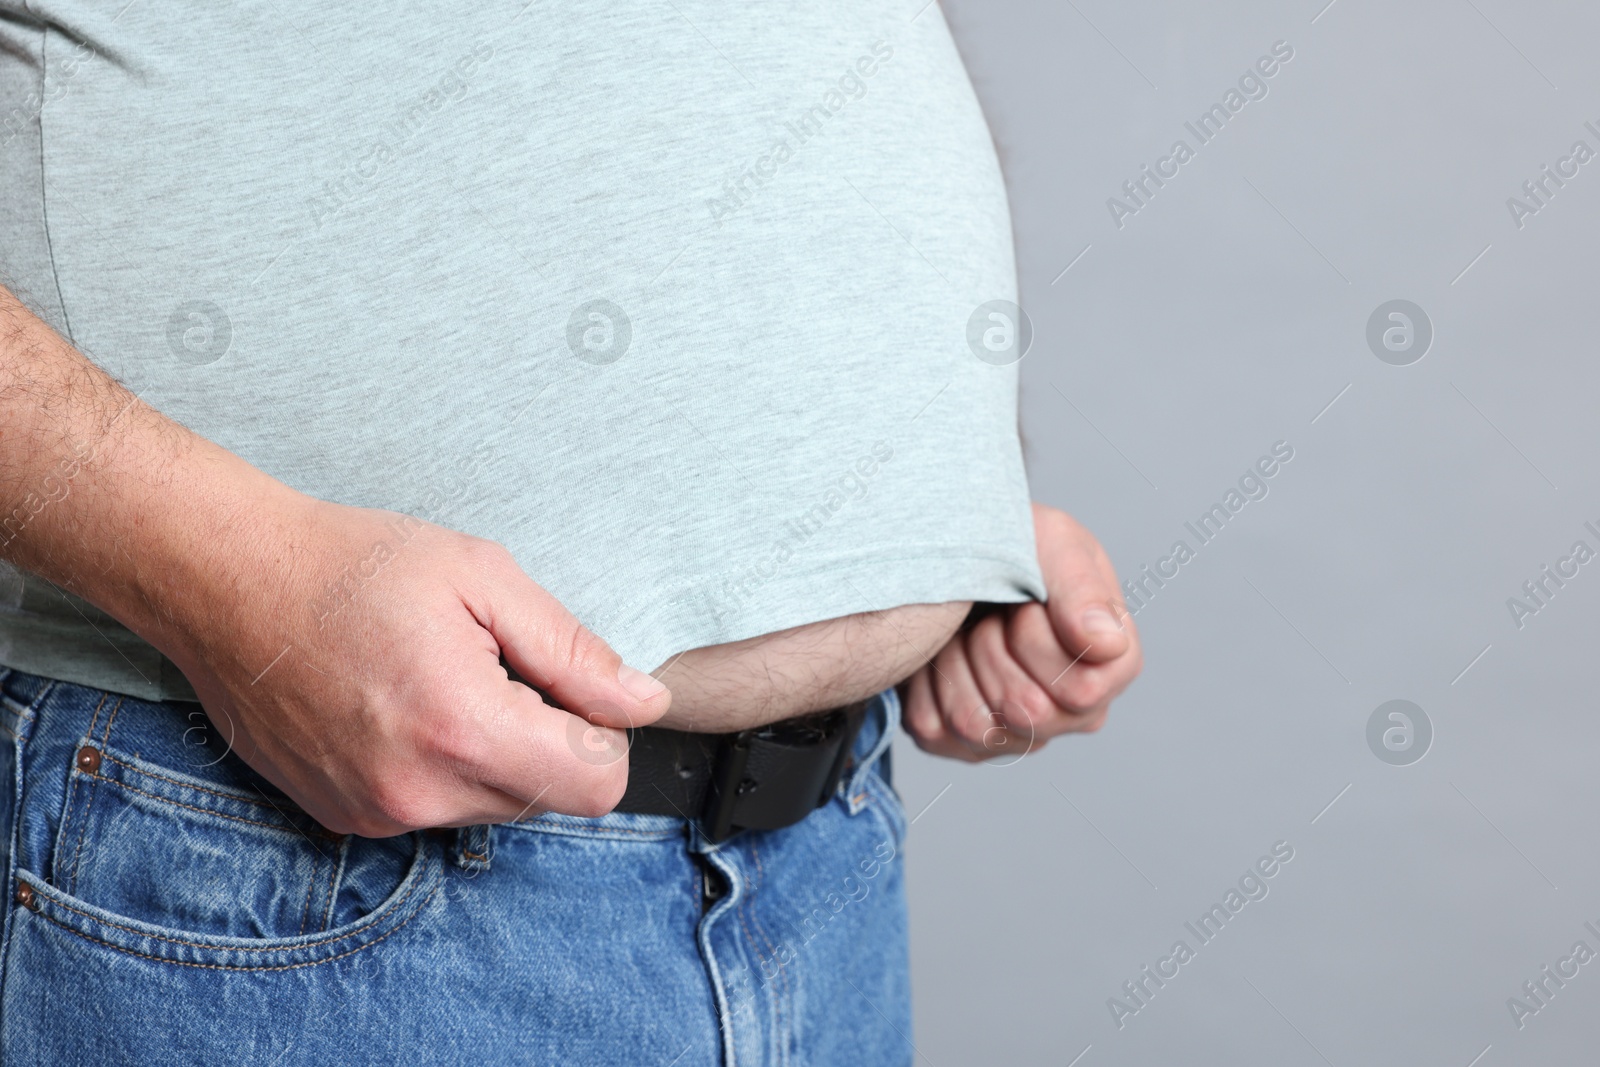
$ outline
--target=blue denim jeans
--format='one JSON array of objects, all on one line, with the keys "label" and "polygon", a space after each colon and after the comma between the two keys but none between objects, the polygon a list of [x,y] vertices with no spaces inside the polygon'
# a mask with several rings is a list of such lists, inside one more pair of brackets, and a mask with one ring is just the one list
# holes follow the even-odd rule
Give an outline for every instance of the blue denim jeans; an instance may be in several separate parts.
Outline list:
[{"label": "blue denim jeans", "polygon": [[[237,758],[195,704],[150,703],[0,668],[0,858],[8,875],[0,956],[0,1062],[11,1064],[432,1064],[695,1065],[910,1064],[906,911],[901,853],[906,817],[881,768],[900,710],[893,691],[875,699],[838,794],[800,824],[778,832],[745,832],[712,846],[692,824],[670,817],[618,814],[590,821],[551,814],[515,823],[378,840],[328,834]],[[708,905],[707,871],[725,891]]]}]

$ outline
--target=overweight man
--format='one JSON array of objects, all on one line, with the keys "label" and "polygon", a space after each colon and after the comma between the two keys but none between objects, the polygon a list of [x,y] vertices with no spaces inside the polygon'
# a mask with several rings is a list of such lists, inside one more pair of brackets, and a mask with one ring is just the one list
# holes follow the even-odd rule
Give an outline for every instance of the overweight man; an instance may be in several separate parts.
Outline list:
[{"label": "overweight man", "polygon": [[0,1060],[10,1063],[910,1064],[903,809],[890,784],[888,746],[901,726],[928,752],[975,761],[1096,728],[1141,664],[1138,641],[1104,552],[1070,516],[1029,500],[1016,429],[1016,362],[1024,353],[1006,197],[989,134],[939,9],[916,0],[744,7],[703,0],[450,0],[440,5],[0,0],[0,853],[7,879],[0,956]]}]

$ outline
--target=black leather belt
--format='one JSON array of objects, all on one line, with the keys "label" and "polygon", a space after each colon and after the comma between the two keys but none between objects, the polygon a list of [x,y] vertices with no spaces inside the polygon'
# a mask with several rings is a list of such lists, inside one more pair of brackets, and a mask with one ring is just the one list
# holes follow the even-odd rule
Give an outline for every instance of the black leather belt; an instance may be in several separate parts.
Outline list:
[{"label": "black leather belt", "polygon": [[626,793],[615,810],[629,813],[670,815],[698,821],[711,841],[720,841],[740,829],[779,829],[797,823],[832,797],[848,763],[854,740],[864,720],[867,701],[850,706],[727,734],[703,734],[653,727],[630,729],[629,778]]},{"label": "black leather belt", "polygon": [[[796,824],[830,799],[846,769],[869,702],[864,700],[844,707],[780,721],[769,725],[726,734],[695,733],[656,727],[629,728],[629,776],[625,794],[614,810],[624,813],[670,815],[699,822],[710,841],[717,842],[742,829],[773,830]],[[559,707],[548,694],[519,676],[502,657],[501,664],[511,679],[531,686],[546,702]]]}]

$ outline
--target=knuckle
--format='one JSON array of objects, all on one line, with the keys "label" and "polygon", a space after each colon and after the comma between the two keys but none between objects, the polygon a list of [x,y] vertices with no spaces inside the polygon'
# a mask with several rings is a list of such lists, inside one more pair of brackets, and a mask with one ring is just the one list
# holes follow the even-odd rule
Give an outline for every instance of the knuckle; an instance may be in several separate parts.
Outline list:
[{"label": "knuckle", "polygon": [[462,535],[461,550],[468,560],[476,566],[488,570],[499,570],[511,561],[510,553],[505,547],[496,541],[469,535]]},{"label": "knuckle", "polygon": [[380,838],[392,836],[396,833],[397,825],[376,816],[368,815],[354,816],[343,826],[331,826],[327,828],[337,833],[345,833],[367,838]]},{"label": "knuckle", "polygon": [[427,735],[426,744],[432,755],[455,774],[464,776],[466,770],[483,765],[487,757],[488,735],[492,730],[486,731],[477,716],[466,713],[439,716]]},{"label": "knuckle", "polygon": [[370,820],[358,814],[340,811],[318,820],[319,825],[331,833],[341,835],[355,834],[362,837],[375,836],[367,832]]},{"label": "knuckle", "polygon": [[1020,709],[1030,723],[1046,722],[1054,714],[1056,707],[1050,696],[1039,686],[1018,683],[1008,688],[1004,700],[1006,704]]},{"label": "knuckle", "polygon": [[569,657],[575,665],[589,665],[605,658],[608,648],[604,642],[590,630],[574,621],[569,642]]},{"label": "knuckle", "polygon": [[572,622],[570,635],[567,642],[566,663],[568,670],[576,674],[586,674],[599,670],[608,658],[609,649],[595,634],[576,622]]},{"label": "knuckle", "polygon": [[946,736],[946,731],[936,708],[925,704],[908,708],[902,720],[904,729],[920,745],[924,742],[938,739]]},{"label": "knuckle", "polygon": [[442,821],[438,807],[412,789],[402,785],[390,783],[379,787],[374,793],[372,800],[372,811],[366,818],[376,818],[386,824],[408,830],[412,830],[436,824]]},{"label": "knuckle", "polygon": [[1006,647],[1012,658],[1020,662],[1043,661],[1053,653],[1058,654],[1056,641],[1043,605],[1031,603],[1018,613],[1006,632]]},{"label": "knuckle", "polygon": [[968,710],[955,715],[951,724],[955,732],[965,741],[975,744],[982,744],[985,737],[996,724],[994,714],[986,704],[978,703]]}]

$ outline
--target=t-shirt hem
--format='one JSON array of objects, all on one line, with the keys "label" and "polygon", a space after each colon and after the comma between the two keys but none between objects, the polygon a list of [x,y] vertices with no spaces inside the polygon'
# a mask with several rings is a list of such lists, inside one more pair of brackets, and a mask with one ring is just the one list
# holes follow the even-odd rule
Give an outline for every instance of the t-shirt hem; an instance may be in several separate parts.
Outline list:
[{"label": "t-shirt hem", "polygon": [[[743,640],[843,616],[883,611],[906,605],[960,601],[1015,603],[1046,598],[1042,578],[1034,558],[993,546],[964,543],[924,543],[919,545],[857,550],[805,562],[774,563],[771,574],[763,577],[759,567],[710,574],[678,582],[672,590],[629,605],[593,626],[628,663],[653,671],[686,650]],[[192,686],[176,667],[151,648],[150,677],[122,657],[88,657],[58,620],[7,618],[0,616],[0,666],[151,701],[196,699]],[[22,625],[22,632],[5,633],[7,620]],[[132,652],[144,651],[138,638],[130,634]]]},{"label": "t-shirt hem", "polygon": [[[739,641],[834,618],[887,610],[905,605],[961,601],[1013,603],[1045,599],[1044,584],[1035,558],[994,546],[965,543],[926,543],[909,546],[857,550],[799,564],[775,564],[770,576],[761,576],[759,568],[746,568],[744,583],[726,577],[728,572],[681,581],[675,590],[652,597],[642,605],[622,609],[596,628],[626,660],[641,669],[656,670],[678,654],[694,648]],[[666,620],[666,625],[653,625],[651,620]]]}]

